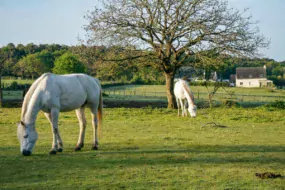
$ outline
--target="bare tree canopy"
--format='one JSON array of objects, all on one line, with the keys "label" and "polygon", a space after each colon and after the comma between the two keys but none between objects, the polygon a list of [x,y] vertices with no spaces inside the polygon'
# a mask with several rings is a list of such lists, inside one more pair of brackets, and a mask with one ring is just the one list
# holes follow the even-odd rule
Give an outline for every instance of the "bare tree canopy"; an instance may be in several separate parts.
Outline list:
[{"label": "bare tree canopy", "polygon": [[174,107],[175,101],[173,91],[175,71],[185,63],[189,64],[189,61],[194,60],[192,65],[198,61],[202,62],[222,55],[243,56],[257,56],[259,48],[268,47],[268,41],[259,32],[258,28],[248,15],[247,11],[241,12],[237,10],[228,8],[227,1],[217,0],[99,0],[100,5],[86,15],[90,25],[86,26],[88,33],[90,42],[97,43],[121,43],[125,45],[131,45],[141,49],[150,49],[150,51],[159,61],[157,62],[165,74],[169,108]]}]

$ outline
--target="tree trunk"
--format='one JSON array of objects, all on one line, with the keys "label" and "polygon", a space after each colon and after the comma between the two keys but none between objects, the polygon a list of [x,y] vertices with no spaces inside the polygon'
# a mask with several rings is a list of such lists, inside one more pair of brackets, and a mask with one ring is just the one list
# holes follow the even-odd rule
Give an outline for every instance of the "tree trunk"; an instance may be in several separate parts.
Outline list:
[{"label": "tree trunk", "polygon": [[171,73],[164,73],[166,81],[166,88],[168,103],[168,109],[172,109],[177,108],[176,99],[175,100],[174,89],[174,74],[175,72]]}]

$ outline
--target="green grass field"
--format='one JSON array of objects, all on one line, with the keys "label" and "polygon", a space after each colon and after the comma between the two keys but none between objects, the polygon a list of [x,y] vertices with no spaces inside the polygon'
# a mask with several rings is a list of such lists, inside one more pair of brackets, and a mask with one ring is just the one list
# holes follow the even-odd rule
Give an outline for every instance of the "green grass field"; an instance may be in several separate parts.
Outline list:
[{"label": "green grass field", "polygon": [[23,91],[18,91],[20,90],[14,91],[5,91],[7,90],[3,91],[3,99],[6,100],[23,99]]},{"label": "green grass field", "polygon": [[[232,87],[228,87],[227,86],[226,91],[230,91],[235,93],[236,94],[252,95],[269,96],[285,96],[285,91],[283,90],[277,90],[273,91],[267,88],[240,88]],[[146,92],[150,92],[165,93],[166,89],[165,85],[127,85],[123,86],[111,87],[104,89],[107,91],[120,90],[131,91],[133,90]],[[190,86],[191,90],[195,93],[199,92],[198,91],[202,93],[206,93],[207,91],[206,87],[202,86]],[[225,93],[225,92],[221,87],[218,91],[218,93]],[[209,89],[213,89],[212,85],[211,87],[210,85]]]},{"label": "green grass field", "polygon": [[[41,112],[36,123],[39,139],[31,157],[25,157],[20,154],[16,133],[16,123],[20,116],[20,108],[0,109],[0,134],[1,138],[0,159],[0,189],[262,189],[285,189],[285,178],[271,179],[260,179],[255,176],[255,172],[274,172],[285,176],[285,111],[260,108],[251,109],[235,108],[198,109],[198,118],[178,117],[176,110],[158,109],[128,109],[120,108],[104,110],[104,126],[102,130],[103,136],[100,141],[100,151],[91,151],[91,137],[90,113],[86,114],[88,122],[85,145],[81,152],[73,152],[77,139],[79,129],[75,113],[73,112],[62,113],[59,122],[60,130],[64,143],[64,152],[56,155],[48,155],[52,140],[52,133],[48,122]],[[214,127],[210,125],[202,126],[210,122],[214,122],[228,127],[224,128]]]},{"label": "green grass field", "polygon": [[2,83],[9,85],[13,82],[15,81],[16,82],[19,84],[31,84],[35,81],[31,79],[2,79]]}]

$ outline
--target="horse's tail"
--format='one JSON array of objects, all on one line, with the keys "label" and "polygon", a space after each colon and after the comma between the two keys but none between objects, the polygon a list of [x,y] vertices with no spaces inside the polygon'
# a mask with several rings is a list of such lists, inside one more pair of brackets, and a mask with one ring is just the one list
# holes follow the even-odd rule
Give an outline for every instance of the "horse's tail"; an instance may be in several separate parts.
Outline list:
[{"label": "horse's tail", "polygon": [[38,85],[42,80],[45,76],[49,75],[51,73],[46,73],[42,75],[30,86],[30,87],[26,94],[25,95],[22,107],[21,120],[23,120],[25,113],[27,109],[28,104],[34,92],[38,86]]},{"label": "horse's tail", "polygon": [[102,137],[102,133],[103,117],[103,104],[102,89],[100,84],[100,94],[99,103],[97,116],[98,120],[98,127],[99,133]]}]

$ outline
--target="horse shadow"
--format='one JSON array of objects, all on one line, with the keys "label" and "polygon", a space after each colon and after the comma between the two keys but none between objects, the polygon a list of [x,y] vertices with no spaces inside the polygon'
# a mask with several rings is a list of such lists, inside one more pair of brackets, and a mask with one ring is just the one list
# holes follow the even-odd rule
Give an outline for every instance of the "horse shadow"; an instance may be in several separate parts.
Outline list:
[{"label": "horse shadow", "polygon": [[[237,145],[233,146],[219,145],[212,145],[190,146],[186,148],[161,147],[143,148],[137,146],[133,147],[117,148],[111,144],[106,143],[105,145],[102,145],[100,150],[96,151],[88,149],[88,145],[78,152],[75,152],[71,147],[64,149],[64,152],[56,155],[48,155],[48,153],[39,152],[35,152],[28,158],[29,160],[36,159],[41,159],[46,160],[55,159],[60,162],[62,158],[67,162],[70,160],[77,163],[88,166],[90,163],[86,162],[82,162],[82,158],[86,159],[90,159],[91,162],[98,163],[98,162],[104,165],[119,165],[132,166],[144,164],[201,164],[216,164],[241,163],[256,163],[265,164],[276,163],[285,166],[284,157],[283,158],[279,155],[285,152],[285,146],[271,146],[263,145],[259,146],[255,145]],[[0,157],[9,160],[10,156],[14,161],[16,153],[16,159],[22,160],[27,158],[21,155],[17,147],[1,147],[0,152],[10,151],[9,155],[0,155]],[[47,147],[37,147],[37,149],[47,149]]]}]

